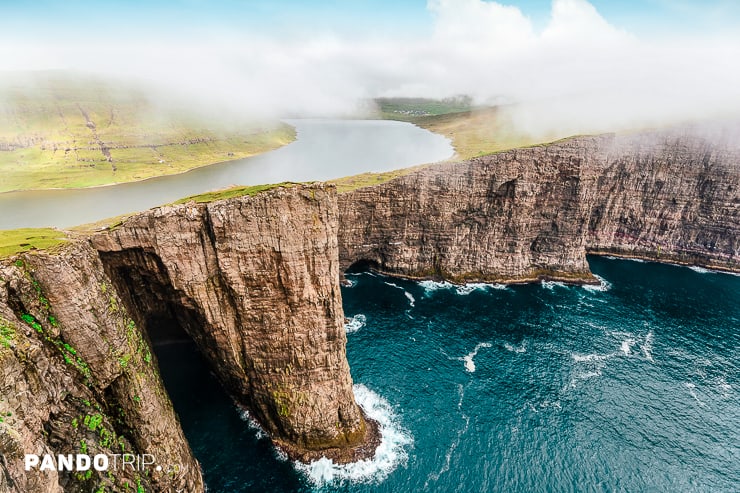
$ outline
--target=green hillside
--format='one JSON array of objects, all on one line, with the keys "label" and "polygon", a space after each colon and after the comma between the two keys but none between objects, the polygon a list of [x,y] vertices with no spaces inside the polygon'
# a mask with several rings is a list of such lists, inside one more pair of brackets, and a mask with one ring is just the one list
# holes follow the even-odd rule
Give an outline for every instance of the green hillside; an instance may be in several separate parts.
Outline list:
[{"label": "green hillside", "polygon": [[296,135],[290,126],[273,122],[265,123],[234,124],[228,129],[222,124],[210,123],[183,110],[166,109],[142,91],[129,86],[117,86],[108,81],[90,78],[79,78],[63,73],[48,72],[39,74],[5,75],[0,84],[0,191],[52,188],[77,188],[133,181],[162,175],[178,173],[201,166],[245,157],[279,147],[292,141]]}]

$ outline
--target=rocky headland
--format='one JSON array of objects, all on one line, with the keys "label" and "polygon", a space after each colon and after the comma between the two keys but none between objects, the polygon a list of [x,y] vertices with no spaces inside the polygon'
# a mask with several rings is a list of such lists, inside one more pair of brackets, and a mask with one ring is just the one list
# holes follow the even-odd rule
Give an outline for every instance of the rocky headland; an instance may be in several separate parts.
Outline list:
[{"label": "rocky headland", "polygon": [[[53,251],[24,253],[0,262],[0,490],[14,492],[125,491],[126,487],[148,491],[203,491],[202,477],[162,383],[151,343],[165,322],[177,324],[192,339],[227,391],[292,458],[308,461],[325,455],[343,463],[372,455],[379,431],[355,403],[345,349],[344,319],[339,284],[342,271],[357,265],[400,276],[454,281],[523,282],[546,279],[597,283],[587,264],[587,253],[619,255],[738,271],[740,220],[740,149],[731,131],[684,129],[663,132],[582,137],[423,168],[385,183],[337,195],[334,186],[322,184],[286,186],[220,201],[164,206],[133,216],[114,228],[79,238]],[[75,472],[24,470],[24,454],[152,454],[162,469]]]}]

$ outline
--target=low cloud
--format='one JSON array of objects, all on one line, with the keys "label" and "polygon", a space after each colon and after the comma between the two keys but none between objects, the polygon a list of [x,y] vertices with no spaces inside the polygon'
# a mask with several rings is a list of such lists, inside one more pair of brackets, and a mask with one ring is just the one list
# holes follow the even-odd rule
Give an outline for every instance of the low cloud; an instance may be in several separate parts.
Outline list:
[{"label": "low cloud", "polygon": [[157,90],[159,99],[184,101],[203,110],[235,115],[273,116],[284,115],[353,115],[362,110],[366,98],[396,96],[444,97],[468,93],[480,104],[503,103],[516,105],[513,123],[534,133],[601,131],[711,117],[740,114],[739,76],[740,36],[733,34],[716,35],[709,33],[638,36],[610,24],[585,0],[553,0],[550,18],[544,27],[537,30],[531,20],[518,8],[491,1],[471,0],[429,0],[427,7],[433,17],[434,28],[425,34],[398,34],[395,38],[302,30],[299,35],[274,37],[265,34],[206,32],[194,40],[169,35],[135,41],[123,39],[98,42],[35,42],[0,49],[1,69],[66,68],[136,79]]}]

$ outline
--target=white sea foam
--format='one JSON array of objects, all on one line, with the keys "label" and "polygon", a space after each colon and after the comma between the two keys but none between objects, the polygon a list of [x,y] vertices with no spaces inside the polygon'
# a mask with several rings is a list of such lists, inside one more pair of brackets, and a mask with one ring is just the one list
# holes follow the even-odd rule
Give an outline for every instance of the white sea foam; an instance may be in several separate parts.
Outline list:
[{"label": "white sea foam", "polygon": [[632,338],[628,338],[628,339],[622,341],[620,346],[620,350],[622,351],[625,356],[629,356],[631,353],[631,349],[633,345],[634,347],[635,341],[636,340]]},{"label": "white sea foam", "polygon": [[646,261],[642,259],[638,258],[625,257],[609,256],[604,257],[611,260],[626,260],[635,262],[640,263],[645,263]]},{"label": "white sea foam", "polygon": [[446,281],[441,282],[429,280],[418,281],[419,285],[424,288],[426,293],[431,293],[431,292],[443,289],[448,289],[454,287],[454,285]]},{"label": "white sea foam", "polygon": [[318,487],[329,484],[336,485],[348,483],[380,483],[394,470],[401,464],[405,464],[408,458],[407,448],[414,442],[410,433],[402,428],[389,403],[383,398],[363,385],[357,383],[353,388],[356,400],[367,416],[378,422],[381,435],[381,442],[377,449],[373,458],[348,464],[335,464],[331,459],[323,458],[308,464],[293,463],[297,470],[304,474],[311,483]]},{"label": "white sea foam", "polygon": [[599,361],[603,361],[614,356],[613,354],[597,354],[579,355],[573,354],[572,357],[574,361],[581,362]]},{"label": "white sea foam", "polygon": [[477,290],[486,290],[493,285],[490,284],[482,283],[471,283],[463,285],[457,287],[456,291],[458,295],[467,295]]},{"label": "white sea foam", "polygon": [[525,353],[526,351],[527,345],[527,341],[523,341],[521,345],[519,346],[514,346],[511,344],[507,342],[503,344],[505,349],[506,349],[511,352],[518,353]]},{"label": "white sea foam", "polygon": [[458,384],[458,392],[459,396],[458,407],[462,418],[464,422],[464,426],[458,431],[456,438],[451,444],[445,455],[445,460],[442,467],[438,472],[429,474],[424,486],[424,490],[428,489],[430,481],[438,481],[442,474],[449,471],[453,453],[459,445],[462,437],[469,430],[470,418],[462,411],[462,407],[464,396],[464,387],[460,384]]},{"label": "white sea foam", "polygon": [[474,360],[475,357],[478,353],[481,348],[489,348],[493,346],[487,342],[483,342],[478,344],[477,344],[473,351],[468,354],[462,358],[466,371],[471,373],[476,371],[476,366]]},{"label": "white sea foam", "polygon": [[732,392],[732,386],[725,381],[724,377],[720,377],[717,384],[719,389],[721,392],[723,398],[727,398],[729,397],[731,392]]},{"label": "white sea foam", "polygon": [[612,285],[602,277],[597,275],[593,275],[600,281],[600,285],[583,285],[582,287],[588,291],[597,292],[603,292],[607,291],[611,289]]},{"label": "white sea foam", "polygon": [[695,384],[688,382],[690,383],[685,383],[685,385],[689,390],[690,395],[692,396],[700,407],[707,407],[707,406],[704,402],[700,400],[695,390],[696,387]]},{"label": "white sea foam", "polygon": [[461,285],[456,285],[446,281],[441,282],[428,280],[424,281],[420,281],[418,284],[425,289],[425,295],[429,295],[436,291],[446,289],[454,289],[458,295],[467,295],[477,290],[487,290],[489,289],[504,290],[508,289],[508,286],[504,284],[492,283],[469,283]]},{"label": "white sea foam", "polygon": [[407,291],[404,291],[404,293],[406,297],[409,301],[410,306],[413,307],[415,306],[415,301],[416,301],[412,294]]},{"label": "white sea foam", "polygon": [[648,360],[652,362],[653,361],[652,354],[652,348],[653,340],[654,336],[652,331],[649,331],[645,338],[643,343],[641,347],[644,357]]},{"label": "white sea foam", "polygon": [[346,333],[348,334],[356,332],[366,325],[366,316],[362,314],[357,314],[352,317],[349,320],[344,326]]},{"label": "white sea foam", "polygon": [[713,272],[705,268],[698,266],[689,266],[690,269],[698,273],[704,274],[711,273]]},{"label": "white sea foam", "polygon": [[250,429],[254,430],[258,439],[266,438],[267,434],[266,433],[261,426],[251,415],[249,411],[237,405],[237,409],[241,419],[247,423]]},{"label": "white sea foam", "polygon": [[394,287],[398,289],[399,289],[403,290],[404,288],[394,283],[385,281],[384,283],[389,286]]},{"label": "white sea foam", "polygon": [[559,281],[550,281],[542,280],[541,282],[541,286],[547,289],[552,290],[556,287],[566,287],[568,286],[564,283]]},{"label": "white sea foam", "polygon": [[349,288],[350,288],[354,287],[357,283],[357,281],[345,278],[344,282],[343,283],[344,287]]}]

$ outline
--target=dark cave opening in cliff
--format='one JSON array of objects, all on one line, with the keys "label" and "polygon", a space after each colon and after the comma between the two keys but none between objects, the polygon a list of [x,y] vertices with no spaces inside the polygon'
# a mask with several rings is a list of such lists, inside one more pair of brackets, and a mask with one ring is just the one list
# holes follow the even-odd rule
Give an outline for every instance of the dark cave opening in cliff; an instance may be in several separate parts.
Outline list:
[{"label": "dark cave opening in cliff", "polygon": [[371,271],[378,271],[380,266],[376,261],[365,259],[361,259],[351,264],[344,272],[350,274]]},{"label": "dark cave opening in cliff", "polygon": [[[219,364],[218,359],[210,358],[203,352],[207,343],[198,344],[191,335],[203,332],[206,322],[171,283],[167,271],[157,257],[142,250],[133,250],[125,252],[100,253],[100,257],[124,304],[150,343],[165,388],[189,445],[201,465],[205,482],[211,491],[272,491],[274,483],[264,486],[272,476],[255,479],[253,470],[272,470],[286,491],[299,490],[298,480],[289,461],[275,461],[274,447],[265,434],[257,430],[235,404],[220,380],[215,375],[213,365]],[[254,466],[250,469],[234,467],[236,461],[243,461]]]}]

